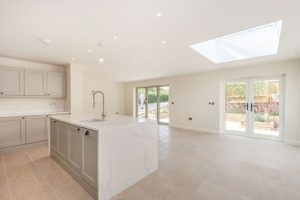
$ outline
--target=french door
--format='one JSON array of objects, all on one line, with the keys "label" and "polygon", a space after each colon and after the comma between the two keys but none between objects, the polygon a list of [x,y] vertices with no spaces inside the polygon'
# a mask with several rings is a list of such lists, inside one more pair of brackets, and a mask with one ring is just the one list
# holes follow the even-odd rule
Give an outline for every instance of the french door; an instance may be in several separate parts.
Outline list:
[{"label": "french door", "polygon": [[284,92],[283,88],[284,80],[282,76],[277,76],[275,77],[260,77],[240,79],[230,80],[225,81],[223,85],[223,94],[222,96],[223,100],[221,125],[222,127],[222,132],[248,136],[253,137],[257,137],[273,139],[283,141],[283,130],[284,123],[283,108]]},{"label": "french door", "polygon": [[143,87],[137,88],[136,93],[136,116],[142,118],[146,118],[159,121],[158,122],[158,123],[163,124],[168,124],[169,122],[169,86],[151,86],[147,87]]}]

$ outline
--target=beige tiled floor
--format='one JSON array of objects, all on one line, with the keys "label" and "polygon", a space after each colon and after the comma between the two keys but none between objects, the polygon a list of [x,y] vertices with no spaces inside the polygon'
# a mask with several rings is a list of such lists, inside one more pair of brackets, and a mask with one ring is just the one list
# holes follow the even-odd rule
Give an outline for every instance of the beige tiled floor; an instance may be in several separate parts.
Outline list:
[{"label": "beige tiled floor", "polygon": [[88,194],[54,161],[48,156],[48,152],[46,144],[37,144],[32,146],[6,150],[1,150],[0,159],[0,200],[92,200],[92,197]]},{"label": "beige tiled floor", "polygon": [[159,170],[115,197],[114,200],[251,200],[300,200],[300,148],[293,147],[278,142],[248,138],[236,136],[223,136],[208,134],[204,134],[176,129],[170,129],[162,126],[160,131],[159,148]]},{"label": "beige tiled floor", "polygon": [[[159,143],[159,170],[139,182],[117,196],[112,200],[231,200],[300,200],[300,149],[277,142],[233,136],[221,136],[174,129],[161,125]],[[92,199],[81,187],[52,160],[47,155],[47,145],[36,145],[34,146],[5,152],[1,152],[0,173],[0,200],[14,200],[25,199],[36,200],[50,200],[54,199],[87,200]]]}]

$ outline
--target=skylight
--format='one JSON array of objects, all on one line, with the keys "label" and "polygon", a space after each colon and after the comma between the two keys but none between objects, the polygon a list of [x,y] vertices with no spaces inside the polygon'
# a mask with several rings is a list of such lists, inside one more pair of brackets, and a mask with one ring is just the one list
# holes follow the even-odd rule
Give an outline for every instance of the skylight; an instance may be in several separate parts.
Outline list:
[{"label": "skylight", "polygon": [[282,20],[257,27],[225,36],[203,42],[189,46],[196,51],[216,64],[217,64],[235,61],[264,56],[277,54],[278,50],[279,43],[281,30]]}]

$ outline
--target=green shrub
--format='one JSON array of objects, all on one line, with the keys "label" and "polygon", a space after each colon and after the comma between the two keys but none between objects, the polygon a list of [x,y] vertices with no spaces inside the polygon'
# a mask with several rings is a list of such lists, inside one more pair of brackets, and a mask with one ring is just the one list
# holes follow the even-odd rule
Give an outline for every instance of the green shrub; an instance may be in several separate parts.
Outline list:
[{"label": "green shrub", "polygon": [[[155,91],[149,91],[148,94],[148,103],[156,103],[157,101],[157,95]],[[160,102],[168,102],[169,96],[169,94],[164,92],[161,92],[160,95]]]}]

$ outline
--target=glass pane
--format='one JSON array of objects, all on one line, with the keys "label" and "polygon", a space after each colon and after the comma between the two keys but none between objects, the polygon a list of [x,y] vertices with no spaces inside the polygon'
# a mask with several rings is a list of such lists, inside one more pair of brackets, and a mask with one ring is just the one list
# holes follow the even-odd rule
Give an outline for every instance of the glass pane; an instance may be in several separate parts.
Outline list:
[{"label": "glass pane", "polygon": [[159,118],[160,123],[169,123],[169,86],[161,86],[160,89],[160,98],[159,107],[160,111],[159,115],[160,119]]},{"label": "glass pane", "polygon": [[254,91],[253,100],[254,125],[254,134],[262,134],[272,136],[279,136],[279,125],[280,119],[279,115],[280,85],[280,80],[260,80],[258,81],[254,81],[253,84]]},{"label": "glass pane", "polygon": [[246,83],[244,82],[227,82],[225,86],[225,110],[226,126],[226,130],[242,132],[246,132]]},{"label": "glass pane", "polygon": [[137,116],[140,117],[144,117],[145,119],[146,115],[146,89],[144,88],[138,88],[137,91]]},{"label": "glass pane", "polygon": [[147,93],[148,109],[148,118],[151,119],[156,120],[157,118],[157,88],[155,87],[149,87],[151,88],[147,88],[147,91],[148,95]]}]

